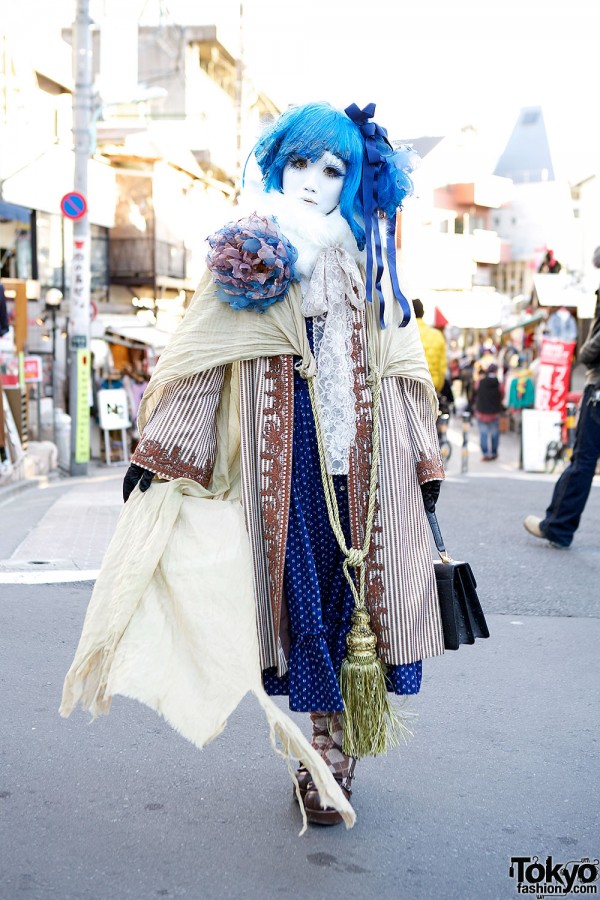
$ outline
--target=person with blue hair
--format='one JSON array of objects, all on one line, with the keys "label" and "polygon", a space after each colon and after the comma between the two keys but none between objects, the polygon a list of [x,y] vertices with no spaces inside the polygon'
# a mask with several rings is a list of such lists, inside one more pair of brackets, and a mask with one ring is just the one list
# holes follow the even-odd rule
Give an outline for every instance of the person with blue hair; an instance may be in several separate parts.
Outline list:
[{"label": "person with blue hair", "polygon": [[[139,416],[140,439],[124,482],[124,498],[138,517],[156,516],[157,530],[166,514],[158,501],[158,490],[195,491],[215,504],[241,504],[246,530],[235,539],[247,543],[252,562],[251,593],[253,598],[262,689],[268,695],[287,695],[290,709],[311,714],[311,749],[330,771],[344,801],[350,799],[356,758],[382,753],[403,735],[402,723],[388,696],[416,694],[420,689],[423,659],[444,653],[443,637],[425,510],[434,511],[444,473],[436,432],[437,401],[411,306],[401,290],[396,270],[395,215],[412,189],[413,152],[390,144],[385,130],[373,120],[375,105],[339,110],[324,102],[289,108],[259,138],[249,160],[236,218],[208,238],[207,271],[184,319],[162,355],[143,398]],[[308,754],[301,754],[294,793],[310,822],[334,825],[344,819],[343,802],[328,803]],[[225,690],[242,650],[213,624],[213,641],[221,647],[219,673],[193,682],[198,703]],[[240,591],[240,568],[231,566],[221,584],[227,596],[211,603],[211,616]],[[168,716],[184,734],[191,732],[189,701],[185,708]],[[111,674],[112,690],[139,697],[141,691]],[[165,713],[168,686],[161,683],[151,704]],[[236,703],[210,712],[222,725]],[[194,550],[199,570],[210,561],[200,545]],[[182,604],[190,601],[170,583],[167,595]],[[171,628],[179,635],[182,615],[172,615]],[[68,687],[85,694],[74,673]],[[154,586],[165,595],[164,579]]]},{"label": "person with blue hair", "polygon": [[[353,120],[327,103],[313,103],[300,107],[294,107],[283,113],[256,143],[254,154],[262,173],[265,190],[282,192],[284,173],[291,159],[302,158],[314,163],[328,151],[344,163],[345,169],[339,204],[340,213],[347,221],[361,250],[365,247],[365,212],[360,190],[363,172],[364,139]],[[384,140],[379,139],[379,148],[386,161],[380,168],[377,201],[377,208],[392,218],[413,187],[410,174],[415,156],[408,148],[394,149]]]}]

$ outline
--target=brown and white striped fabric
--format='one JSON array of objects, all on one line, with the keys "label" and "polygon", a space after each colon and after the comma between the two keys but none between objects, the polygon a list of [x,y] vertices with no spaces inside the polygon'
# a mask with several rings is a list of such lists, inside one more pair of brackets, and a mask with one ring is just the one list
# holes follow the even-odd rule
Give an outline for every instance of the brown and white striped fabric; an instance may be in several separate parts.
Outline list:
[{"label": "brown and white striped fabric", "polygon": [[[443,639],[429,537],[419,483],[443,476],[432,409],[425,386],[417,380],[394,377],[383,379],[380,409],[380,435],[379,484],[371,550],[367,563],[367,600],[378,639],[378,651],[384,662],[396,665],[443,654]],[[254,562],[254,589],[262,669],[275,666],[284,674],[289,639],[283,581],[290,496],[293,419],[293,356],[285,356],[240,362],[240,436],[241,494]],[[168,385],[145,428],[133,461],[165,478],[190,477],[205,486],[209,483],[218,447],[215,420],[226,367],[219,367]],[[350,458],[349,493],[354,546],[361,546],[366,510],[370,461],[371,399],[366,380],[364,329],[356,322],[356,355],[357,439]]]},{"label": "brown and white striped fabric", "polygon": [[221,366],[170,383],[166,386],[159,402],[145,428],[140,441],[132,457],[133,462],[168,480],[186,476],[206,487],[211,479],[216,453],[216,438],[215,417],[224,383],[225,367]]},{"label": "brown and white striped fabric", "polygon": [[[382,378],[380,409],[380,452],[378,464],[378,488],[370,550],[365,569],[368,608],[378,643],[378,653],[384,662],[395,665],[407,663],[443,653],[443,639],[435,579],[430,549],[428,528],[419,484],[428,480],[445,478],[428,390],[419,380],[400,377]],[[364,313],[354,311],[353,352],[357,424],[356,442],[351,450],[348,489],[353,546],[359,547],[363,545],[368,500],[372,442],[372,401],[367,379],[368,366]]]},{"label": "brown and white striped fabric", "polygon": [[[385,662],[392,664],[408,663],[440,654],[444,651],[442,630],[427,522],[420,489],[420,481],[443,477],[443,470],[436,441],[435,449],[432,443],[435,432],[428,399],[421,384],[407,379],[383,379],[380,410],[379,513],[376,533],[377,554],[382,566],[383,591],[381,601],[385,611],[386,635],[382,641],[380,654]],[[428,474],[424,479],[419,476],[419,467]]]},{"label": "brown and white striped fabric", "polygon": [[[288,640],[283,647],[281,636],[282,607],[285,603],[283,588],[283,577],[291,485],[293,406],[293,357],[287,356],[245,361],[240,364],[240,442],[242,498],[254,561],[254,587],[259,627],[259,649],[263,669],[276,666],[280,677],[286,673]],[[287,621],[286,609],[282,620]]]}]

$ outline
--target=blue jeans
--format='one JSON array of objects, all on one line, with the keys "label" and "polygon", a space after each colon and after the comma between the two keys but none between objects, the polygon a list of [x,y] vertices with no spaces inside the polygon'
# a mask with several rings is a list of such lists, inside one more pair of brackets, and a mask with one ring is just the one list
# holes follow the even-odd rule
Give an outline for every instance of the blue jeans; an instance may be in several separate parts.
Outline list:
[{"label": "blue jeans", "polygon": [[584,390],[571,461],[559,479],[555,486],[551,502],[540,525],[540,529],[549,540],[561,546],[568,547],[580,523],[580,519],[590,492],[597,462],[600,455],[600,403],[593,405],[588,402],[598,386],[588,385]]},{"label": "blue jeans", "polygon": [[477,419],[477,423],[479,428],[481,449],[483,456],[497,456],[500,432],[500,419],[498,418],[490,422],[483,422]]}]

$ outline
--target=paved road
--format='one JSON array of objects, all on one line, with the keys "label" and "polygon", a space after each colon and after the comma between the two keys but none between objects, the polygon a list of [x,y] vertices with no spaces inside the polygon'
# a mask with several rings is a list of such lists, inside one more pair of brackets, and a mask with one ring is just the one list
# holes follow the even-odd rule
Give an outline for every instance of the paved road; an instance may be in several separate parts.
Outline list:
[{"label": "paved road", "polygon": [[[598,697],[600,488],[595,487],[577,540],[569,552],[555,551],[524,533],[520,520],[527,512],[542,512],[551,490],[547,479],[523,476],[511,469],[498,478],[475,466],[468,477],[451,474],[439,505],[440,519],[453,555],[473,562],[493,638],[426,663],[422,693],[407,707],[416,714],[411,743],[382,759],[364,761],[359,767],[354,800],[359,821],[352,831],[313,828],[302,838],[285,765],[271,752],[261,712],[248,698],[233,715],[225,732],[200,753],[152,712],[134,701],[116,698],[110,716],[89,726],[82,712],[64,721],[57,716],[62,680],[72,658],[92,583],[7,584],[9,576],[35,570],[73,578],[97,566],[99,547],[120,507],[120,472],[94,472],[94,478],[24,494],[0,508],[0,677],[3,727],[0,738],[0,898],[80,900],[145,900],[152,897],[223,898],[370,898],[422,900],[500,900],[519,896],[508,873],[510,856],[553,855],[555,863],[598,855]],[[49,522],[61,537],[50,556]],[[90,546],[85,524],[96,530],[95,548]]]}]

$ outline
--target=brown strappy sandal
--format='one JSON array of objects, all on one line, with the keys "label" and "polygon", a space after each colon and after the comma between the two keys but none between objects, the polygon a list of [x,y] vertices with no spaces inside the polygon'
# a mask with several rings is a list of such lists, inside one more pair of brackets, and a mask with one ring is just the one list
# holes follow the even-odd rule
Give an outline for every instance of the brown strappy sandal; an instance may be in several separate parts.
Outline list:
[{"label": "brown strappy sandal", "polygon": [[[300,766],[296,773],[300,795],[303,802],[308,788],[312,781],[311,775],[308,769],[304,766]],[[293,796],[296,802],[298,802],[298,797],[295,783],[293,786]]]},{"label": "brown strappy sandal", "polygon": [[[335,825],[340,824],[343,820],[341,814],[335,809],[331,807],[322,808],[320,797],[317,788],[311,780],[303,797],[307,819],[310,823],[324,825]],[[333,773],[333,776],[340,786],[347,800],[352,796],[352,791],[351,786],[354,775],[354,771],[357,759],[353,759],[348,775],[344,776],[340,774]]]}]

